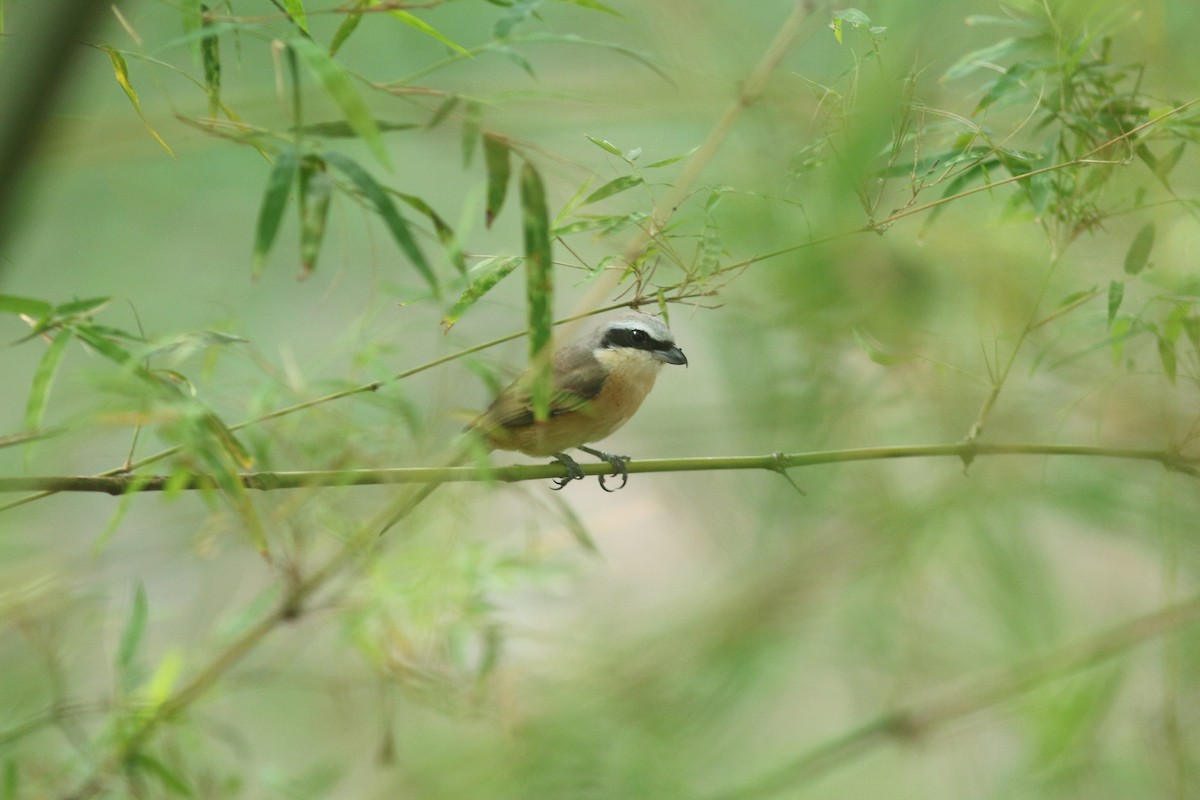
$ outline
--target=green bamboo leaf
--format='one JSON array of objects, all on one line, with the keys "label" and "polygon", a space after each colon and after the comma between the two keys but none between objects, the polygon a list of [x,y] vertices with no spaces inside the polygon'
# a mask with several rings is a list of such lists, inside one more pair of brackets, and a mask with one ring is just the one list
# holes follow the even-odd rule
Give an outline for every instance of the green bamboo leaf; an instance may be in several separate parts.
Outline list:
[{"label": "green bamboo leaf", "polygon": [[315,157],[307,157],[301,164],[298,183],[301,226],[301,264],[304,275],[310,274],[314,271],[326,230],[326,224],[332,191],[332,184],[325,171],[325,164]]},{"label": "green bamboo leaf", "polygon": [[457,95],[452,95],[444,101],[438,107],[426,125],[427,129],[434,129],[445,120],[454,109],[458,106],[460,99]]},{"label": "green bamboo leaf", "polygon": [[274,243],[295,177],[299,162],[299,155],[295,149],[288,148],[279,153],[268,180],[262,203],[260,207],[255,237],[252,274],[256,278],[260,276],[267,257]]},{"label": "green bamboo leaf", "polygon": [[333,57],[357,28],[364,15],[360,9],[366,8],[374,0],[359,0],[352,6],[353,10],[347,14],[336,30],[330,44],[329,52]]},{"label": "green bamboo leaf", "polygon": [[100,49],[109,55],[117,81],[126,94],[145,128],[166,152],[174,158],[175,154],[162,138],[146,119],[141,108],[139,98],[129,79],[127,64],[122,54],[114,48],[101,45]]},{"label": "green bamboo leaf", "polygon": [[[0,800],[17,800],[20,783],[17,762],[11,758],[6,761],[4,771],[2,784],[0,784]],[[3,6],[0,4],[0,34],[3,34]]]},{"label": "green bamboo leaf", "polygon": [[198,61],[200,57],[199,39],[194,36],[203,26],[203,12],[201,0],[181,0],[180,9],[183,29],[194,58]]},{"label": "green bamboo leaf", "polygon": [[480,103],[472,101],[466,104],[464,111],[462,134],[462,152],[464,169],[469,167],[473,158],[475,150],[480,140],[482,127],[482,109]]},{"label": "green bamboo leaf", "polygon": [[478,265],[478,269],[483,270],[482,274],[470,283],[441,321],[444,331],[448,332],[461,318],[466,311],[525,261],[520,257],[486,259]]},{"label": "green bamboo leaf", "polygon": [[519,41],[526,42],[559,43],[572,45],[596,47],[618,53],[641,64],[655,73],[670,85],[675,85],[668,75],[650,58],[641,52],[617,43],[600,40],[596,40],[573,34],[559,34],[543,32],[535,32],[518,36]]},{"label": "green bamboo leaf", "polygon": [[1155,240],[1155,223],[1146,223],[1135,236],[1126,254],[1124,266],[1125,272],[1132,275],[1139,274],[1146,266]]},{"label": "green bamboo leaf", "polygon": [[465,275],[467,271],[464,255],[455,232],[435,210],[419,197],[399,192],[394,192],[398,197],[429,219],[445,251],[447,258],[461,275]]},{"label": "green bamboo leaf", "polygon": [[130,675],[139,646],[142,640],[148,616],[148,604],[144,586],[139,582],[135,591],[129,618],[121,638],[117,654],[117,668],[122,677],[123,682],[127,681],[125,689],[132,688],[132,676]]},{"label": "green bamboo leaf", "polygon": [[25,413],[25,427],[29,430],[35,430],[41,427],[51,388],[66,347],[73,335],[72,330],[64,328],[54,337],[39,363],[34,375]]},{"label": "green bamboo leaf", "polygon": [[190,798],[196,796],[196,792],[186,780],[176,771],[172,769],[160,760],[147,754],[143,749],[126,758],[126,769],[141,770],[154,776],[170,792],[176,795]]},{"label": "green bamboo leaf", "polygon": [[310,39],[298,37],[290,40],[289,45],[305,60],[316,77],[341,110],[347,122],[364,141],[380,163],[391,167],[378,125],[361,97],[354,88],[347,73],[328,53]]},{"label": "green bamboo leaf", "polygon": [[1158,351],[1163,368],[1168,381],[1172,384],[1176,383],[1177,369],[1177,358],[1175,342],[1168,339],[1160,335],[1157,339]]},{"label": "green bamboo leaf", "polygon": [[586,138],[598,147],[613,155],[624,158],[622,150],[607,140],[585,134]]},{"label": "green bamboo leaf", "polygon": [[[209,102],[209,117],[216,118],[221,106],[221,68],[219,38],[216,34],[211,32],[200,39],[200,50],[204,74],[205,88]],[[211,23],[205,21],[201,26],[208,31],[211,27]]]},{"label": "green bamboo leaf", "polygon": [[609,197],[642,184],[643,180],[640,176],[632,175],[627,175],[616,178],[597,189],[585,198],[581,205],[587,205]]},{"label": "green bamboo leaf", "polygon": [[39,319],[48,317],[53,311],[53,306],[45,301],[14,295],[0,294],[0,313],[4,313],[16,315],[23,315]]},{"label": "green bamboo leaf", "polygon": [[1110,282],[1108,293],[1107,314],[1107,319],[1110,330],[1118,312],[1122,302],[1124,294],[1124,282],[1114,280]]},{"label": "green bamboo leaf", "polygon": [[527,305],[529,336],[529,355],[533,376],[530,389],[535,420],[541,421],[548,420],[552,388],[551,377],[550,345],[553,321],[553,275],[549,217],[543,182],[535,167],[527,161],[522,170],[520,188],[523,216]]},{"label": "green bamboo leaf", "polygon": [[490,228],[501,209],[506,198],[511,171],[510,149],[507,143],[497,137],[490,135],[483,135],[483,147],[488,178],[485,220],[486,227]]},{"label": "green bamboo leaf", "polygon": [[464,56],[473,57],[471,53],[460,45],[447,37],[423,20],[409,12],[398,9],[394,9],[388,12],[393,17],[421,32],[439,41]]},{"label": "green bamboo leaf", "polygon": [[619,17],[625,17],[621,13],[597,0],[560,0],[558,1],[573,4],[585,8],[605,13]]},{"label": "green bamboo leaf", "polygon": [[126,366],[137,362],[129,351],[117,344],[90,325],[77,325],[73,329],[78,338],[100,354],[121,366]]},{"label": "green bamboo leaf", "polygon": [[375,207],[376,211],[383,220],[393,238],[412,263],[434,290],[438,291],[438,284],[432,268],[410,232],[408,225],[393,203],[387,192],[375,180],[370,174],[353,160],[339,153],[329,152],[324,155],[325,161],[338,169],[349,178],[363,196]]},{"label": "green bamboo leaf", "polygon": [[308,25],[306,12],[303,4],[303,0],[284,0],[284,4],[288,14],[300,29],[308,34]]},{"label": "green bamboo leaf", "polygon": [[966,76],[982,68],[994,65],[1028,48],[1035,40],[1027,37],[1019,38],[1015,37],[1004,39],[986,47],[968,53],[959,58],[942,76],[941,81],[952,81]]},{"label": "green bamboo leaf", "polygon": [[683,160],[695,153],[699,149],[699,145],[689,150],[685,153],[648,164],[644,168],[648,169],[665,167]]},{"label": "green bamboo leaf", "polygon": [[54,315],[61,317],[88,317],[93,316],[111,303],[111,297],[99,297],[73,301],[55,306]]}]

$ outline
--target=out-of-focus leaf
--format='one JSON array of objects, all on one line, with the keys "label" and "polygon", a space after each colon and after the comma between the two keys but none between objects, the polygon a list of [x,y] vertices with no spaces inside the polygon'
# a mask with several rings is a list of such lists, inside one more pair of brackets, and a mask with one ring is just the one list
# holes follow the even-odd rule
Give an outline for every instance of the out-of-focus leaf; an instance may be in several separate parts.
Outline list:
[{"label": "out-of-focus leaf", "polygon": [[486,227],[490,228],[503,206],[507,193],[511,170],[511,151],[507,143],[500,138],[484,134],[483,145],[487,175],[487,196],[485,218]]},{"label": "out-of-focus leaf", "polygon": [[283,0],[288,14],[300,29],[306,33],[308,32],[308,25],[306,12],[303,4],[303,0]]},{"label": "out-of-focus leaf", "polygon": [[1124,266],[1125,272],[1132,275],[1139,274],[1146,266],[1155,240],[1155,223],[1146,223],[1135,236],[1126,254]]},{"label": "out-of-focus leaf", "polygon": [[591,230],[600,230],[605,235],[609,235],[632,225],[640,224],[649,216],[644,212],[639,212],[623,215],[588,216],[566,224],[555,227],[552,231],[553,236],[564,236]]},{"label": "out-of-focus leaf", "polygon": [[90,317],[107,307],[111,302],[111,297],[98,297],[72,301],[55,306],[54,313],[61,317]]},{"label": "out-of-focus leaf", "polygon": [[341,66],[321,47],[309,39],[302,37],[290,39],[289,45],[308,63],[311,70],[341,110],[347,122],[364,141],[380,163],[390,166],[379,128],[373,116]]},{"label": "out-of-focus leaf", "polygon": [[471,282],[441,321],[444,331],[448,332],[461,318],[462,314],[525,261],[521,257],[505,257],[485,260],[479,264],[479,269],[483,270],[482,274]]},{"label": "out-of-focus leaf", "polygon": [[541,0],[514,0],[505,14],[498,19],[493,28],[493,35],[495,39],[502,40],[507,39],[515,28],[535,13],[537,8],[541,4]]},{"label": "out-of-focus leaf", "polygon": [[523,214],[529,353],[533,377],[530,388],[535,421],[548,420],[552,388],[551,381],[550,343],[553,323],[553,282],[551,245],[548,213],[543,182],[534,166],[527,161],[522,170],[520,189]]},{"label": "out-of-focus leaf", "polygon": [[35,371],[25,413],[25,427],[31,431],[41,427],[51,388],[66,347],[74,333],[67,327],[57,333],[46,350]]},{"label": "out-of-focus leaf", "polygon": [[497,44],[490,48],[491,52],[502,56],[511,61],[532,77],[537,76],[531,63],[523,55],[513,48],[507,45]]},{"label": "out-of-focus leaf", "polygon": [[389,14],[409,26],[439,41],[462,55],[472,57],[471,53],[460,45],[447,37],[423,20],[407,11],[396,9],[391,9]]},{"label": "out-of-focus leaf", "polygon": [[1158,351],[1165,375],[1170,383],[1175,384],[1177,373],[1177,358],[1175,342],[1163,336],[1158,336],[1157,341]]},{"label": "out-of-focus leaf", "polygon": [[[209,102],[208,114],[210,118],[216,118],[221,106],[221,74],[220,43],[219,36],[210,32],[200,39],[200,51],[204,75],[205,87]],[[201,27],[207,31],[212,25],[205,21]]]},{"label": "out-of-focus leaf", "polygon": [[[359,134],[348,122],[342,121],[331,122],[313,123],[301,126],[297,130],[302,133],[325,138],[350,138]],[[407,123],[391,122],[376,120],[376,124],[381,132],[410,130],[419,127],[416,123]]]},{"label": "out-of-focus leaf", "polygon": [[146,119],[141,108],[139,98],[129,79],[127,64],[122,54],[114,48],[107,46],[100,46],[100,49],[108,54],[112,63],[116,79],[126,94],[147,131],[167,153],[174,157],[176,156],[165,141],[149,123]]},{"label": "out-of-focus leaf", "polygon": [[17,315],[24,315],[35,318],[46,318],[52,313],[53,308],[51,304],[37,299],[5,294],[0,294],[0,313],[5,313]]},{"label": "out-of-focus leaf", "polygon": [[595,190],[584,199],[581,205],[587,205],[602,200],[629,189],[642,184],[644,180],[638,175],[625,175],[612,180]]},{"label": "out-of-focus leaf", "polygon": [[260,276],[278,231],[299,164],[299,154],[294,148],[288,148],[279,153],[268,180],[259,212],[255,238],[252,274],[256,278]]},{"label": "out-of-focus leaf", "polygon": [[326,224],[332,191],[332,184],[326,172],[324,163],[318,159],[310,157],[303,160],[300,170],[298,187],[301,224],[301,263],[304,274],[310,274],[315,268],[326,229]]},{"label": "out-of-focus leaf", "polygon": [[618,43],[592,39],[572,34],[560,34],[541,32],[520,35],[519,40],[523,42],[544,42],[596,47],[618,53],[639,63],[651,70],[670,85],[675,85],[671,79],[651,58],[640,52]]},{"label": "out-of-focus leaf", "polygon": [[1107,312],[1107,321],[1110,329],[1119,310],[1124,296],[1124,282],[1114,280],[1110,282],[1108,291]]},{"label": "out-of-focus leaf", "polygon": [[460,99],[457,95],[452,95],[445,100],[435,111],[426,126],[429,129],[434,129],[445,120],[454,109],[458,106]]},{"label": "out-of-focus leaf", "polygon": [[1021,88],[1021,83],[1030,72],[1030,66],[1022,62],[1013,65],[992,82],[988,90],[976,106],[974,113],[978,114],[1002,100],[1008,99],[1015,89]]},{"label": "out-of-focus leaf", "polygon": [[1002,40],[983,48],[968,53],[959,58],[942,76],[941,81],[951,81],[961,78],[987,66],[992,66],[1028,48],[1034,40],[1029,38],[1017,38],[1013,37]]},{"label": "out-of-focus leaf", "polygon": [[143,771],[152,775],[171,793],[178,796],[191,798],[196,796],[196,792],[181,774],[172,769],[159,759],[152,756],[143,751],[139,751],[128,758],[126,769]]},{"label": "out-of-focus leaf", "polygon": [[77,337],[106,358],[122,366],[126,366],[137,361],[130,352],[115,343],[89,325],[77,325],[74,330]]},{"label": "out-of-focus leaf", "polygon": [[338,153],[329,152],[324,155],[325,161],[335,167],[348,177],[360,192],[375,208],[387,227],[393,238],[415,267],[436,292],[438,288],[436,277],[427,259],[413,237],[405,220],[393,203],[388,194],[365,169],[348,157]]},{"label": "out-of-focus leaf", "polygon": [[148,616],[148,604],[144,586],[139,582],[135,591],[129,617],[121,638],[117,654],[117,669],[122,678],[123,682],[128,681],[125,685],[126,691],[132,688],[131,672],[138,649],[142,640]]},{"label": "out-of-focus leaf", "polygon": [[624,17],[621,13],[609,6],[602,3],[597,0],[559,0],[557,1],[577,5],[592,10],[598,11],[619,17]]},{"label": "out-of-focus leaf", "polygon": [[469,167],[480,139],[482,126],[482,109],[479,103],[473,101],[467,103],[464,110],[462,133],[462,152],[464,169]]},{"label": "out-of-focus leaf", "polygon": [[657,161],[644,166],[647,169],[659,168],[671,165],[687,158],[696,152],[699,148],[699,145],[682,154]]},{"label": "out-of-focus leaf", "polygon": [[194,57],[198,60],[200,56],[199,47],[199,39],[195,35],[201,28],[203,24],[202,0],[181,0],[180,9],[184,33],[189,39],[188,43]]},{"label": "out-of-focus leaf", "polygon": [[361,10],[371,4],[374,0],[357,0],[338,27],[332,38],[329,49],[330,56],[334,56],[356,29],[364,16]]}]

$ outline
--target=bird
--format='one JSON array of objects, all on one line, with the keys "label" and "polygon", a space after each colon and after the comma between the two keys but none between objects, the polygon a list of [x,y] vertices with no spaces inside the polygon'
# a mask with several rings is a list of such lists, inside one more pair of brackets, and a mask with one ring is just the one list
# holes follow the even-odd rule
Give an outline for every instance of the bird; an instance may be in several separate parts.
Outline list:
[{"label": "bird", "polygon": [[[500,393],[488,408],[466,429],[488,448],[520,452],[532,456],[550,456],[567,468],[568,477],[555,479],[555,488],[560,490],[573,480],[585,477],[577,462],[565,452],[575,448],[609,463],[624,488],[628,478],[627,456],[619,456],[586,446],[610,436],[633,416],[645,400],[664,364],[688,366],[688,361],[664,321],[634,310],[611,318],[580,339],[559,347],[551,357],[551,392],[548,418],[536,420],[531,391],[535,373],[531,367]],[[602,475],[599,482],[605,491],[616,491],[608,487]]]}]

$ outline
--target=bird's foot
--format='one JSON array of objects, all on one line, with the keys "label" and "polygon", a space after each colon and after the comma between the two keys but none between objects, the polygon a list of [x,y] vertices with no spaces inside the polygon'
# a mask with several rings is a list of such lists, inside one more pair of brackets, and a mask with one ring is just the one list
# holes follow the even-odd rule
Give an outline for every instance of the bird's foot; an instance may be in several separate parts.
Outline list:
[{"label": "bird's foot", "polygon": [[560,490],[574,480],[582,480],[585,476],[584,472],[577,462],[569,456],[564,453],[559,453],[554,455],[555,461],[563,465],[566,469],[568,473],[566,477],[553,479],[554,486],[553,490]]},{"label": "bird's foot", "polygon": [[613,468],[613,473],[608,477],[621,477],[622,483],[612,490],[606,486],[604,475],[599,476],[600,487],[607,492],[612,492],[622,488],[626,485],[628,477],[627,463],[631,457],[611,454],[581,445],[579,449],[592,455],[606,462]]}]

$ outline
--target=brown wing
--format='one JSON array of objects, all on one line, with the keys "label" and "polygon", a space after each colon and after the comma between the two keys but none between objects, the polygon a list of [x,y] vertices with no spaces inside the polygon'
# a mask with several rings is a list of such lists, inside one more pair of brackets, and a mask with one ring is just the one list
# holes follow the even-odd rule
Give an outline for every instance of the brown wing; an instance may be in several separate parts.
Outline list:
[{"label": "brown wing", "polygon": [[[578,409],[598,394],[604,384],[605,374],[600,364],[588,349],[579,349],[572,352],[557,354],[552,369],[555,390],[550,403],[550,415],[554,416]],[[534,420],[529,383],[532,376],[526,372],[500,394],[474,426],[486,432],[497,428],[514,429],[532,425]]]}]

